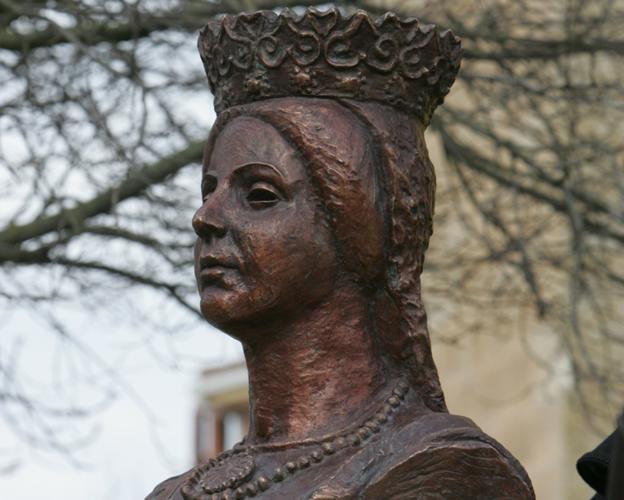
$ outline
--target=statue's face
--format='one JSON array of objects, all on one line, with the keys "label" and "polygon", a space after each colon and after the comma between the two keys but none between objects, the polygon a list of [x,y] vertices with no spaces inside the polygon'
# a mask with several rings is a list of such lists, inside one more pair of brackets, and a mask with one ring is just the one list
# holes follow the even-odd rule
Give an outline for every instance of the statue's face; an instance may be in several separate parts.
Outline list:
[{"label": "statue's face", "polygon": [[338,267],[338,261],[332,236],[318,208],[314,194],[298,152],[271,126],[255,118],[239,117],[230,121],[216,139],[210,158],[205,158],[202,183],[203,203],[193,218],[193,227],[198,236],[195,248],[195,271],[203,315],[214,325],[235,336],[246,329],[238,327],[252,324],[262,325],[277,319],[286,320],[299,314],[306,308],[328,296],[332,291]]}]

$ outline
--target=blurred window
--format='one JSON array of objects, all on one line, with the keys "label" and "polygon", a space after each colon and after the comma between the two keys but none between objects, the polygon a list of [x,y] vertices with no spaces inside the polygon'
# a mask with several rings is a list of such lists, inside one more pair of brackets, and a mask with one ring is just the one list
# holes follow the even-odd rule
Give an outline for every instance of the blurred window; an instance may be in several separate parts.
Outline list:
[{"label": "blurred window", "polygon": [[243,438],[246,429],[244,427],[244,419],[241,410],[230,410],[223,413],[222,423],[223,449],[227,450],[231,448]]}]

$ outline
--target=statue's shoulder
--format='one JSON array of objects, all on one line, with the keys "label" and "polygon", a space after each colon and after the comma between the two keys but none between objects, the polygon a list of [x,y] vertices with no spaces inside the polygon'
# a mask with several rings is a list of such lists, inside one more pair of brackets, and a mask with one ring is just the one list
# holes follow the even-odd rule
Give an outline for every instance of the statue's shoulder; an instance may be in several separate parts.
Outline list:
[{"label": "statue's shoulder", "polygon": [[379,465],[359,496],[363,499],[383,499],[402,500],[426,498],[488,500],[502,499],[517,500],[535,500],[534,492],[529,478],[521,464],[498,442],[486,434],[469,418],[443,413],[427,413],[399,426],[382,446],[383,454],[388,458]]},{"label": "statue's shoulder", "polygon": [[528,476],[521,465],[500,443],[488,436],[468,418],[442,413],[428,413],[417,415],[405,415],[358,453],[345,462],[310,498],[316,500],[408,500],[429,499],[452,500],[534,500],[535,496]]},{"label": "statue's shoulder", "polygon": [[157,485],[154,489],[144,500],[182,500],[183,498],[180,491],[182,486],[194,469],[193,469],[177,476],[172,477],[163,481]]}]

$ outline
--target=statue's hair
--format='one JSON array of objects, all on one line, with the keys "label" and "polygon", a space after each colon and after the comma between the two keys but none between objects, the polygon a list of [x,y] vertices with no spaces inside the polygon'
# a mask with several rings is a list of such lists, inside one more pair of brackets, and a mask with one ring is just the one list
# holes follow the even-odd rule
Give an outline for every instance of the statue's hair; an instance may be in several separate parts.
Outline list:
[{"label": "statue's hair", "polygon": [[375,335],[384,356],[393,372],[408,373],[410,381],[428,408],[435,411],[447,411],[432,355],[425,311],[421,297],[420,275],[422,271],[425,253],[432,231],[435,184],[435,174],[424,143],[424,127],[417,118],[381,104],[351,100],[308,98],[278,98],[229,108],[220,114],[211,132],[206,151],[209,156],[218,134],[231,119],[241,116],[255,117],[275,127],[300,153],[336,240],[339,254],[345,266],[370,290],[372,316],[375,321]]}]

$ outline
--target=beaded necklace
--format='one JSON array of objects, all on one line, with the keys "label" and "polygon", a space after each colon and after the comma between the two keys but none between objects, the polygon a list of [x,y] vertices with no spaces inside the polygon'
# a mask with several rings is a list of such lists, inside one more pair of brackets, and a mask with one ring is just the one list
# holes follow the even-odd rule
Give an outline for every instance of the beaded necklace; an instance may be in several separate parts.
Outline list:
[{"label": "beaded necklace", "polygon": [[197,467],[182,487],[182,496],[187,500],[242,500],[248,497],[253,497],[268,490],[275,484],[289,479],[300,471],[321,463],[325,458],[344,448],[362,446],[387,423],[389,418],[397,411],[409,389],[409,385],[402,380],[397,383],[390,396],[385,399],[382,409],[357,427],[342,432],[316,442],[312,441],[308,444],[304,442],[297,445],[309,447],[314,446],[313,450],[276,467],[271,477],[260,475],[255,479],[256,466],[254,456],[257,451],[269,448],[269,446],[253,446],[240,444]]}]

